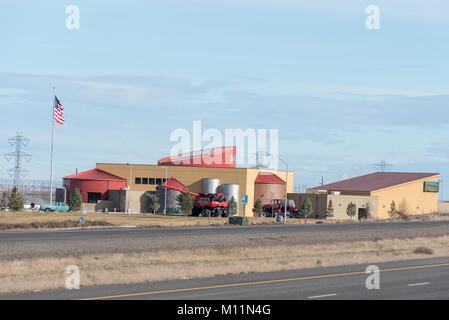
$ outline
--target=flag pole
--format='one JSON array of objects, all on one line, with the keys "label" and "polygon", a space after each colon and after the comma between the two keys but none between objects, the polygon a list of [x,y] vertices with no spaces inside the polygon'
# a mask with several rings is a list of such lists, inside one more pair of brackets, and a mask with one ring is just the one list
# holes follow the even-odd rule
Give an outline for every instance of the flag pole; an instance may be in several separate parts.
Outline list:
[{"label": "flag pole", "polygon": [[51,163],[50,178],[50,205],[54,204],[53,203],[53,155],[54,145],[53,141],[54,131],[54,110],[55,108],[54,103],[56,95],[56,90],[54,85],[53,87],[54,97],[52,107],[52,125],[51,144],[51,160],[50,165]]}]

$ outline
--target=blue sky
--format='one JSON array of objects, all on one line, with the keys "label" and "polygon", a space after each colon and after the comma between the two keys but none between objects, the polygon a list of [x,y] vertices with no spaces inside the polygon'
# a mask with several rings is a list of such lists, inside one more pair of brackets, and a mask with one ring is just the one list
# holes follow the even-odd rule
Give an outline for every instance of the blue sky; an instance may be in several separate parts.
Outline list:
[{"label": "blue sky", "polygon": [[[217,128],[223,132],[227,128],[279,129],[279,152],[295,173],[295,185],[315,186],[324,178],[326,182],[375,171],[373,164],[386,159],[395,171],[440,172],[443,180],[449,178],[449,147],[446,139],[449,126],[449,1],[390,1],[213,0],[123,1],[107,0],[85,1],[38,1],[3,0],[0,5],[0,149],[3,154],[11,151],[7,139],[19,131],[32,140],[27,150],[34,158],[24,166],[29,170],[28,179],[48,179],[51,123],[52,85],[57,85],[57,94],[65,109],[66,124],[55,128],[55,175],[58,179],[75,171],[91,169],[98,162],[154,163],[169,152],[174,143],[169,141],[170,132],[177,128],[191,129],[193,120],[202,120],[203,128]],[[375,4],[380,7],[380,30],[365,29],[366,7]],[[67,30],[65,8],[72,4],[80,8],[80,30]],[[13,166],[2,157],[0,161],[0,178],[8,178],[6,169]],[[443,192],[449,200],[449,185]]]}]

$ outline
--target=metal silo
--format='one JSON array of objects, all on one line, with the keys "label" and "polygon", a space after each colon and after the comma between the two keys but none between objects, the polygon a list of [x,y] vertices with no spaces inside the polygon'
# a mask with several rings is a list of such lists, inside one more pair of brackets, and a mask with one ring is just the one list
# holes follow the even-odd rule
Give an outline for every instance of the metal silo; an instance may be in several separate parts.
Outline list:
[{"label": "metal silo", "polygon": [[218,193],[219,189],[220,181],[219,179],[210,178],[207,178],[203,179],[203,193]]},{"label": "metal silo", "polygon": [[165,198],[165,194],[167,195],[167,202],[166,200],[167,206],[166,210],[168,213],[172,213],[178,208],[177,197],[181,192],[176,190],[171,189],[167,189],[165,193],[165,189],[160,187],[157,191],[157,192],[159,199],[160,208],[158,211],[162,213],[163,211],[164,213]]},{"label": "metal silo", "polygon": [[221,192],[225,195],[226,199],[228,202],[228,204],[233,196],[237,204],[237,214],[238,216],[238,211],[240,198],[239,191],[239,185],[237,184],[223,184],[222,187],[223,192]]}]

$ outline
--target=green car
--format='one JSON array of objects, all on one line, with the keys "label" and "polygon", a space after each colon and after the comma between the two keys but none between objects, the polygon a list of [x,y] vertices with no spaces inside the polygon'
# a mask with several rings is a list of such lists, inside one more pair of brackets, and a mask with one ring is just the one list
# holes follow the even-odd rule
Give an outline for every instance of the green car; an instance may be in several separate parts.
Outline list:
[{"label": "green car", "polygon": [[55,205],[50,205],[42,206],[41,210],[47,212],[45,213],[54,212],[68,212],[70,208],[69,206],[62,202],[56,202]]}]

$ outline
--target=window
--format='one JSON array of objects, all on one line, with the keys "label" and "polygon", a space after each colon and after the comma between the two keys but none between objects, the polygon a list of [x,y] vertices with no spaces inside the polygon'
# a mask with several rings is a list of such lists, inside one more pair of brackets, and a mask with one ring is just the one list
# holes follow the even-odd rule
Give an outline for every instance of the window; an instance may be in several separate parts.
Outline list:
[{"label": "window", "polygon": [[164,183],[168,180],[164,178],[163,180],[163,184]]},{"label": "window", "polygon": [[141,178],[135,178],[135,184],[141,184]]},{"label": "window", "polygon": [[154,185],[155,183],[155,178],[149,178],[149,183],[150,185]]},{"label": "window", "polygon": [[162,183],[162,179],[160,178],[156,178],[156,183],[157,185],[161,185]]},{"label": "window", "polygon": [[148,184],[148,178],[142,178],[142,184]]},{"label": "window", "polygon": [[97,203],[100,199],[101,201],[101,193],[95,193],[89,192],[88,195],[88,203]]}]

